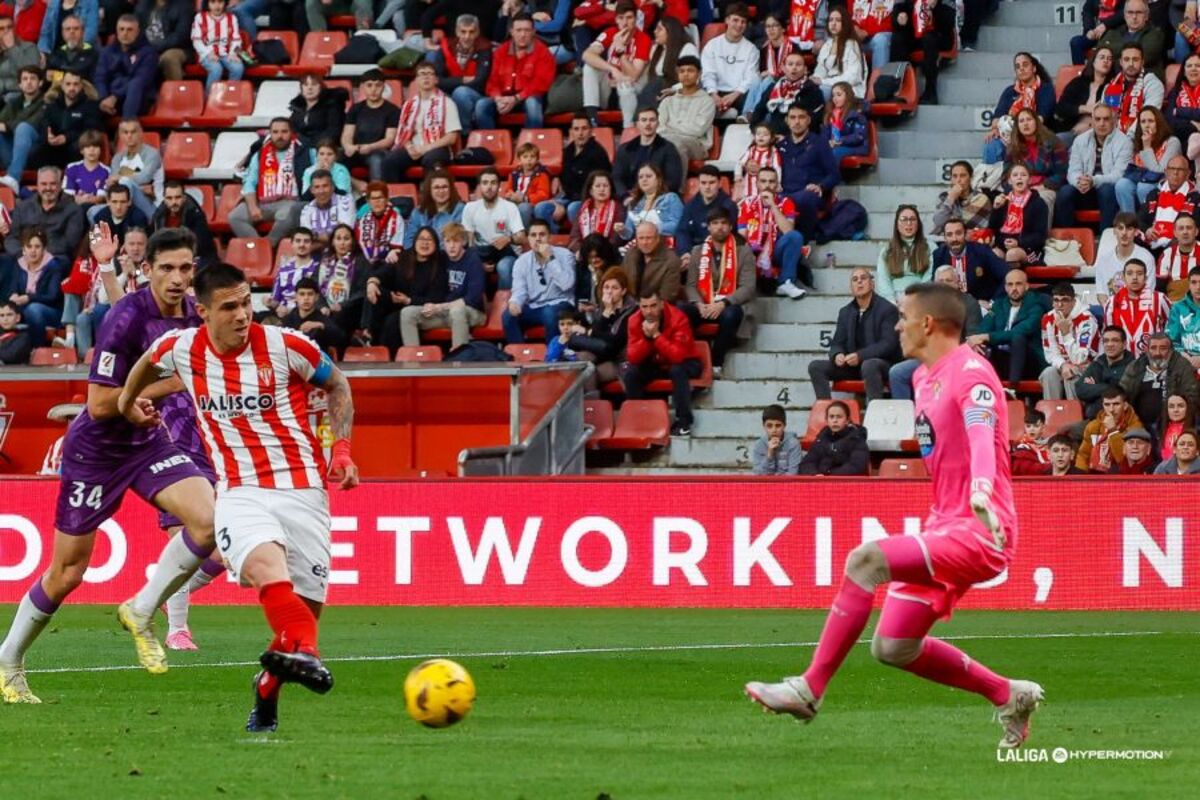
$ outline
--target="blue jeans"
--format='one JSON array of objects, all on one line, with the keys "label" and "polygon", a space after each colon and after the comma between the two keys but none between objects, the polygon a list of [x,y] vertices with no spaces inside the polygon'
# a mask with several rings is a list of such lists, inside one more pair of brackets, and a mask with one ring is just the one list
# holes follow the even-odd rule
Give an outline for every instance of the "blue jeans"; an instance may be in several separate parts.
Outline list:
[{"label": "blue jeans", "polygon": [[26,122],[20,122],[10,136],[6,134],[0,135],[0,163],[7,165],[7,174],[19,183],[29,156],[36,148],[39,142],[39,137],[36,128]]},{"label": "blue jeans", "polygon": [[44,333],[46,328],[57,328],[61,320],[62,310],[37,302],[30,302],[22,310],[23,320],[27,326],[33,339],[35,347],[44,346]]},{"label": "blue jeans", "polygon": [[989,141],[984,144],[982,157],[985,164],[995,164],[1003,162],[1006,148],[1004,143],[1000,138],[996,138]]},{"label": "blue jeans", "polygon": [[96,335],[101,328],[102,323],[111,306],[107,304],[96,303],[91,309],[79,312],[75,320],[76,334],[75,340],[77,352],[81,359],[85,357],[88,350],[93,346]]},{"label": "blue jeans", "polygon": [[534,327],[540,326],[544,327],[547,342],[558,334],[558,317],[562,310],[573,308],[573,303],[564,301],[535,309],[527,307],[523,308],[521,314],[513,316],[507,308],[503,311],[502,320],[506,343],[519,344],[525,342],[524,331]]},{"label": "blue jeans", "polygon": [[888,375],[888,379],[891,397],[895,399],[913,400],[913,376],[920,363],[918,359],[912,358],[901,361],[890,368]]},{"label": "blue jeans", "polygon": [[459,86],[451,93],[451,99],[455,104],[458,111],[461,126],[465,142],[465,135],[475,127],[473,118],[476,105],[484,98],[478,91],[466,86]]},{"label": "blue jeans", "polygon": [[567,207],[567,213],[569,222],[573,226],[577,218],[582,205],[582,201],[571,201]]},{"label": "blue jeans", "polygon": [[1125,178],[1120,178],[1115,185],[1115,192],[1116,200],[1119,210],[1123,212],[1136,212],[1137,208],[1145,204],[1150,192],[1157,188],[1157,183],[1143,182],[1138,182]]},{"label": "blue jeans", "polygon": [[1114,183],[1095,186],[1086,194],[1080,193],[1076,187],[1067,185],[1060,188],[1057,193],[1054,211],[1054,227],[1076,227],[1075,214],[1077,205],[1081,203],[1086,207],[1097,207],[1100,211],[1100,225],[1102,229],[1112,226],[1114,217],[1118,210]]},{"label": "blue jeans", "polygon": [[241,29],[246,31],[253,42],[257,32],[256,18],[267,12],[270,5],[270,0],[242,0],[231,11],[238,19]]},{"label": "blue jeans", "polygon": [[1176,32],[1175,36],[1174,51],[1174,60],[1178,63],[1182,64],[1186,61],[1187,57],[1191,55],[1193,51],[1192,47],[1182,33]]},{"label": "blue jeans", "polygon": [[1097,43],[1080,34],[1071,38],[1069,45],[1073,65],[1084,65],[1087,61],[1086,51],[1096,45]]},{"label": "blue jeans", "polygon": [[[513,113],[519,113],[523,111],[526,117],[524,128],[539,128],[543,127],[544,116],[542,98],[531,96],[513,108]],[[495,129],[497,125],[497,109],[496,102],[492,98],[484,97],[477,101],[474,108],[474,120],[478,129]]]},{"label": "blue jeans", "polygon": [[753,115],[763,97],[769,93],[775,82],[774,78],[763,78],[752,84],[746,96],[744,108],[745,114],[748,118]]},{"label": "blue jeans", "polygon": [[877,33],[870,37],[868,41],[864,43],[867,49],[869,49],[871,58],[871,67],[876,69],[880,68],[886,64],[891,60],[890,53],[892,34],[890,31],[886,32]]},{"label": "blue jeans", "polygon": [[[811,271],[806,264],[803,264],[802,249],[804,242],[803,236],[798,232],[793,230],[780,237],[775,243],[773,255],[773,262],[778,266],[780,271],[779,276],[780,280],[812,286],[813,278]],[[802,277],[800,271],[805,273]]]},{"label": "blue jeans", "polygon": [[222,80],[223,71],[227,76],[226,80],[235,81],[242,79],[245,65],[239,57],[221,57],[213,56],[208,59],[202,60],[200,64],[207,72],[205,84],[206,97],[214,83]]}]

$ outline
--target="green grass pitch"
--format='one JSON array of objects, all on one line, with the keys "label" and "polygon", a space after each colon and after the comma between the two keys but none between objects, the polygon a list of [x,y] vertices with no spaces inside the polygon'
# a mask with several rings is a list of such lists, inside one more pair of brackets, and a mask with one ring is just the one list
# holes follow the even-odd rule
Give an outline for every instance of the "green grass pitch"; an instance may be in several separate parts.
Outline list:
[{"label": "green grass pitch", "polygon": [[[254,660],[269,637],[258,608],[194,608],[192,628],[202,651],[171,655],[173,670],[161,677],[134,670],[82,671],[134,664],[132,646],[110,608],[67,605],[29,654],[30,683],[44,705],[0,707],[0,798],[526,798],[530,800],[660,798],[942,797],[995,798],[1196,798],[1200,779],[1200,642],[1194,613],[961,613],[937,631],[958,641],[968,653],[1002,673],[1041,681],[1048,698],[1035,720],[1029,749],[1169,750],[1162,761],[997,762],[999,730],[985,701],[874,663],[865,645],[856,646],[829,689],[819,718],[810,726],[763,714],[740,694],[743,682],[798,673],[808,663],[825,614],[787,611],[330,608],[322,624],[322,648],[337,678],[333,692],[323,698],[289,686],[281,700],[281,729],[271,736],[244,733]],[[430,731],[409,720],[403,709],[401,681],[418,656],[438,653],[456,658],[473,674],[480,693],[473,713],[455,728]],[[6,626],[13,610],[0,608],[0,625]],[[583,648],[601,651],[570,654],[550,652]]]}]

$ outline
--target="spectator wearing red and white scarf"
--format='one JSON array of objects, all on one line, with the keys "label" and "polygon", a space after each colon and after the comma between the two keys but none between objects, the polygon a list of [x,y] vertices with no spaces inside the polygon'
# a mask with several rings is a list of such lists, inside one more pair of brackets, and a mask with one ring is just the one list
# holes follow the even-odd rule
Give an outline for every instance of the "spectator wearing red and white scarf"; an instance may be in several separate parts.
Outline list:
[{"label": "spectator wearing red and white scarf", "polygon": [[1200,267],[1200,253],[1197,249],[1198,228],[1196,219],[1192,214],[1182,213],[1175,218],[1173,242],[1160,255],[1157,264],[1156,281],[1164,290],[1173,303],[1183,299],[1188,290],[1189,275],[1193,269]]},{"label": "spectator wearing red and white scarf", "polygon": [[757,108],[762,99],[783,75],[784,64],[788,55],[799,49],[795,43],[785,35],[786,29],[786,20],[775,14],[769,14],[763,22],[766,39],[759,52],[759,78],[753,85],[747,95],[745,106],[747,114]]},{"label": "spectator wearing red and white scarf", "polygon": [[290,120],[280,117],[271,121],[268,137],[256,155],[249,160],[242,188],[243,203],[234,209],[229,218],[230,226],[236,236],[252,238],[259,236],[254,224],[264,221],[275,222],[268,235],[273,248],[283,239],[289,237],[298,225],[303,204],[300,199],[300,178],[314,159],[313,152],[294,139]]},{"label": "spectator wearing red and white scarf", "polygon": [[1054,110],[1056,100],[1054,83],[1043,65],[1031,53],[1019,52],[1013,58],[1014,83],[1004,89],[993,112],[991,127],[985,138],[983,157],[985,163],[991,164],[1003,162],[1010,131],[1014,128],[1017,114],[1024,109],[1031,109],[1044,121],[1049,120]]},{"label": "spectator wearing red and white scarf", "polygon": [[638,93],[645,84],[647,76],[646,69],[650,54],[651,44],[649,37],[636,27],[637,7],[633,0],[620,0],[615,11],[615,26],[604,31],[583,53],[583,105],[593,126],[598,125],[597,112],[609,106],[612,90],[616,90],[625,128],[633,127],[638,105]]},{"label": "spectator wearing red and white scarf", "polygon": [[1086,303],[1077,298],[1073,285],[1064,281],[1051,289],[1052,309],[1043,316],[1040,324],[1044,357],[1048,365],[1039,376],[1045,400],[1076,399],[1075,385],[1090,364],[1099,354],[1100,336],[1097,321]]},{"label": "spectator wearing red and white scarf", "polygon": [[1151,333],[1165,329],[1169,316],[1171,303],[1163,293],[1156,291],[1153,284],[1147,282],[1148,266],[1139,260],[1131,259],[1126,263],[1123,271],[1125,286],[1111,296],[1104,306],[1104,321],[1106,327],[1115,325],[1126,332],[1126,348],[1135,356],[1139,356],[1146,351]]},{"label": "spectator wearing red and white scarf", "polygon": [[802,268],[805,273],[804,282],[810,285],[814,281],[811,272],[803,262],[802,247],[804,243],[802,235],[795,230],[796,208],[791,198],[779,195],[779,176],[776,167],[769,166],[759,169],[757,182],[758,194],[743,198],[738,207],[737,229],[756,256],[756,262],[760,275],[779,278],[776,295],[797,299],[803,298],[807,292],[800,284],[799,272]]},{"label": "spectator wearing red and white scarf", "polygon": [[733,222],[722,208],[715,207],[710,210],[708,220],[709,236],[693,248],[685,289],[687,303],[682,307],[694,328],[706,323],[716,322],[718,330],[712,346],[712,361],[715,368],[720,368],[729,349],[734,345],[745,317],[745,307],[756,298],[755,256],[749,246],[739,243],[733,232]]},{"label": "spectator wearing red and white scarf", "polygon": [[955,42],[957,19],[955,3],[948,0],[903,0],[894,4],[892,51],[904,59],[916,51],[922,52],[921,70],[924,78],[924,87],[919,103],[924,104],[938,104],[937,86],[939,70],[939,52],[953,49]]},{"label": "spectator wearing red and white scarf", "polygon": [[1168,246],[1175,235],[1174,225],[1176,217],[1182,214],[1195,215],[1200,204],[1200,193],[1195,182],[1188,180],[1188,161],[1183,155],[1177,155],[1167,163],[1166,177],[1148,196],[1140,214],[1139,227],[1143,230],[1147,246],[1154,250]]},{"label": "spectator wearing red and white scarf", "polygon": [[393,264],[398,262],[402,251],[405,234],[405,222],[394,205],[390,202],[387,184],[383,182],[371,182],[367,187],[367,203],[359,213],[355,229],[357,242],[365,258],[374,265],[385,262]]},{"label": "spectator wearing red and white scarf", "polygon": [[891,61],[892,17],[894,0],[850,0],[850,11],[857,37],[864,48],[869,48],[871,53],[871,65],[877,69]]},{"label": "spectator wearing red and white scarf", "polygon": [[1146,70],[1142,48],[1134,43],[1127,43],[1120,48],[1120,71],[1103,90],[1101,101],[1117,113],[1117,128],[1128,136],[1132,135],[1142,108],[1152,106],[1160,109],[1164,101],[1165,89],[1160,79],[1154,74]]},{"label": "spectator wearing red and white scarf", "polygon": [[222,80],[223,72],[229,81],[237,81],[243,77],[244,64],[241,58],[242,44],[242,35],[237,16],[227,12],[227,0],[206,0],[206,10],[195,15],[191,30],[191,40],[200,64],[207,72],[205,87],[206,96],[214,83]]},{"label": "spectator wearing red and white scarf", "polygon": [[408,169],[419,165],[428,171],[448,164],[452,159],[452,149],[458,141],[461,127],[457,106],[437,86],[437,75],[433,64],[424,62],[417,67],[414,85],[416,90],[401,107],[400,118],[393,147],[384,160],[383,169],[385,180],[391,182],[402,182]]}]

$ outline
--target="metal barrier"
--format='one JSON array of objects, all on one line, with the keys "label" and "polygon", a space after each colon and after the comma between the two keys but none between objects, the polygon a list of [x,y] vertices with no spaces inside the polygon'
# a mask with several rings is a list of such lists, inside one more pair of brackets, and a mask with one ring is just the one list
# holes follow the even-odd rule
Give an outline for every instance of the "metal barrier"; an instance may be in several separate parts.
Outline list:
[{"label": "metal barrier", "polygon": [[512,424],[512,440],[509,445],[464,449],[458,456],[458,476],[583,475],[585,471],[585,445],[593,429],[584,422],[583,404],[586,381],[595,368],[589,363],[522,364],[523,375],[535,375],[540,372],[555,371],[572,371],[576,373],[573,381],[522,439],[521,434],[521,371],[514,375],[510,389],[510,409]]}]

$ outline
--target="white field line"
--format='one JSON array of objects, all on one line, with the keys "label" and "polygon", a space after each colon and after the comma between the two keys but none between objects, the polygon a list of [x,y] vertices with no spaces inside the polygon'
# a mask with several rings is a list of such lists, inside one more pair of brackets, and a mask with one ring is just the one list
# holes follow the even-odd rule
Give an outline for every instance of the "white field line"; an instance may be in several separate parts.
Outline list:
[{"label": "white field line", "polygon": [[[741,650],[816,647],[817,641],[752,643],[709,643],[662,645],[565,648],[560,649],[438,652],[353,656],[335,656],[322,659],[327,663],[354,662],[382,662],[420,660],[434,658],[467,659],[484,658],[537,657],[703,651]],[[1157,636],[1175,632],[1145,631],[1102,632],[1077,632],[1014,634],[969,634],[939,637],[948,641],[1069,639],[1090,638],[1139,637]],[[142,670],[140,666],[132,664],[30,669],[28,674],[83,673],[94,673]],[[255,660],[173,664],[173,669],[218,668],[259,666],[259,661]],[[870,639],[859,639],[858,644],[870,643]]]}]

